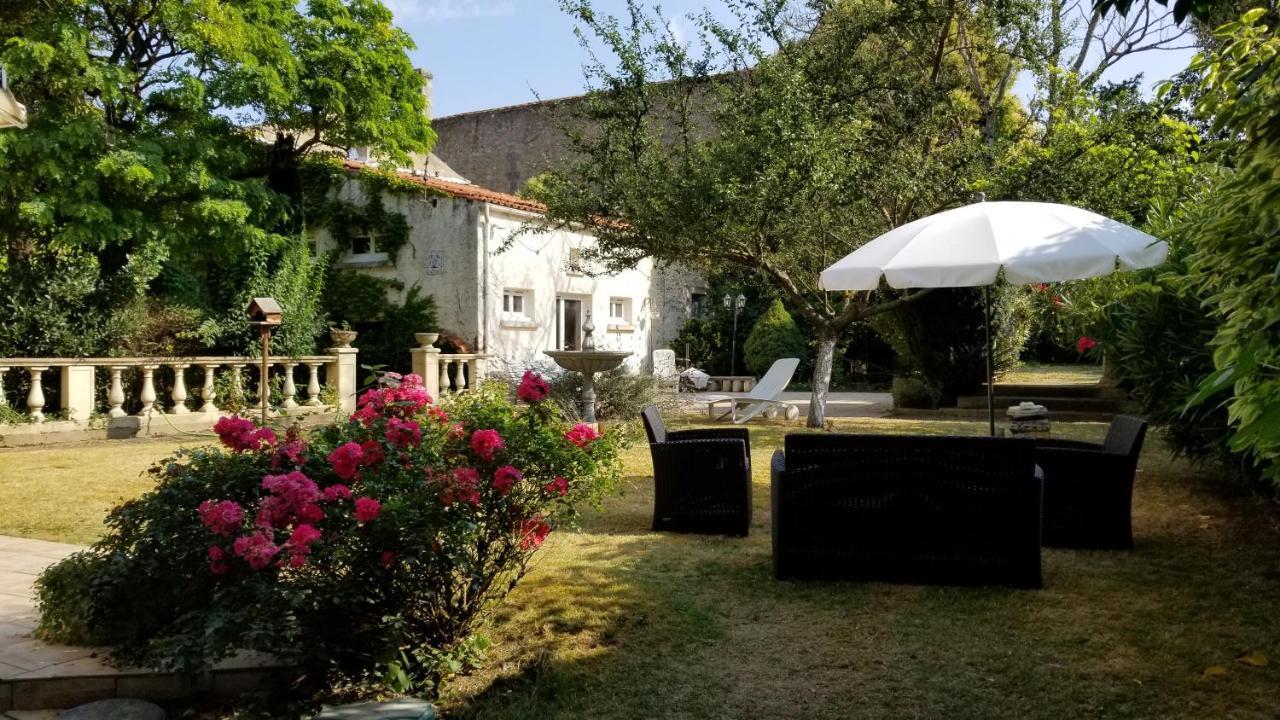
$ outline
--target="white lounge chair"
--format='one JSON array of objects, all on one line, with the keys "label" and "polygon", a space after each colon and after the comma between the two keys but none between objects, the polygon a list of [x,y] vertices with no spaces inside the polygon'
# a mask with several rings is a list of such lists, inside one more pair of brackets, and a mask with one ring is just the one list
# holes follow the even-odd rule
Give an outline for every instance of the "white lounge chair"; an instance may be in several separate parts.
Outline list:
[{"label": "white lounge chair", "polygon": [[721,398],[710,401],[708,411],[713,414],[715,406],[721,403],[730,403],[730,408],[716,419],[731,417],[734,423],[745,423],[770,407],[789,407],[778,399],[790,382],[800,362],[798,358],[784,358],[776,361],[761,379],[744,398]]}]

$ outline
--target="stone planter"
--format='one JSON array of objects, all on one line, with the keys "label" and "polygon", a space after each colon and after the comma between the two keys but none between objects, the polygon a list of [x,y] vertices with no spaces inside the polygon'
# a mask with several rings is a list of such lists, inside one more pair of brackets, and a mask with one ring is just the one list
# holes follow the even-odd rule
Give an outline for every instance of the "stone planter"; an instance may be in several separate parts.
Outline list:
[{"label": "stone planter", "polygon": [[352,342],[356,339],[358,335],[357,331],[334,328],[330,328],[330,336],[335,347],[342,348],[350,347]]},{"label": "stone planter", "polygon": [[433,347],[435,342],[439,337],[439,333],[423,332],[425,333],[415,333],[414,336],[420,347],[425,348]]}]

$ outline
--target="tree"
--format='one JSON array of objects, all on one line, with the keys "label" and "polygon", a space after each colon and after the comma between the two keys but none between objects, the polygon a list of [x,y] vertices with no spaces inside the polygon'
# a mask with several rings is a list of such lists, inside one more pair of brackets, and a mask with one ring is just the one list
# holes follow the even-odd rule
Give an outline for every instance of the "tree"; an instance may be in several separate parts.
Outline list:
[{"label": "tree", "polygon": [[807,352],[805,342],[799,328],[780,300],[775,300],[753,326],[744,346],[746,363],[751,372],[763,376],[778,359],[794,357],[805,361]]},{"label": "tree", "polygon": [[[729,264],[749,268],[770,285],[819,337],[808,425],[822,426],[836,340],[849,326],[918,298],[922,292],[822,293],[816,282],[820,270],[873,237],[904,222],[964,202],[984,171],[1013,107],[997,94],[992,122],[970,90],[970,72],[957,48],[962,43],[975,58],[988,56],[1001,15],[952,2],[894,4],[875,0],[809,3],[806,25],[786,13],[783,0],[743,4],[741,29],[729,28],[705,16],[699,21],[705,43],[699,53],[675,41],[652,16],[631,0],[626,23],[597,15],[587,0],[564,0],[563,6],[581,21],[580,37],[598,40],[615,55],[616,68],[596,59],[587,70],[594,89],[565,128],[579,160],[543,178],[538,194],[554,221],[594,225],[599,240],[588,255],[610,268],[625,267],[646,256],[709,270]],[[988,125],[997,129],[995,136],[983,136]]]},{"label": "tree", "polygon": [[[304,5],[288,0],[42,0],[0,8],[0,59],[30,110],[29,129],[0,135],[0,286],[20,307],[44,308],[35,324],[47,323],[95,338],[90,347],[73,347],[59,340],[3,350],[57,353],[109,350],[114,340],[111,316],[153,290],[200,309],[213,320],[239,311],[251,285],[284,272],[313,276],[299,231],[304,223],[298,160],[313,149],[373,145],[392,159],[427,149],[432,139],[419,77],[406,55],[413,42],[392,24],[391,14],[378,0],[311,0]],[[215,333],[214,343],[237,347],[244,337]],[[79,278],[72,288],[53,280],[64,272]]]}]

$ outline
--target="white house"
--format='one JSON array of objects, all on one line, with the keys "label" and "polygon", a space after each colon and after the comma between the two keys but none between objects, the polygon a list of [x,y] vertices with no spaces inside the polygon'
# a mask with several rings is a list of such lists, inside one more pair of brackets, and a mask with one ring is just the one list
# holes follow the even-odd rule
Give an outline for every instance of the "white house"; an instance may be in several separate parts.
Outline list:
[{"label": "white house", "polygon": [[[677,268],[656,268],[651,260],[643,260],[633,269],[610,275],[595,275],[574,270],[578,254],[595,240],[588,230],[556,230],[546,233],[520,232],[526,225],[542,223],[544,207],[528,199],[481,188],[459,177],[435,157],[430,159],[425,172],[401,174],[435,191],[424,195],[386,194],[382,200],[387,210],[402,213],[410,228],[409,238],[393,259],[377,248],[377,238],[358,238],[339,260],[340,266],[401,282],[407,290],[415,286],[436,299],[441,326],[473,343],[476,351],[491,354],[490,371],[513,370],[550,365],[543,350],[581,349],[584,324],[591,319],[597,348],[633,352],[626,365],[634,369],[648,369],[652,350],[667,346],[702,298],[700,278]],[[339,190],[340,199],[363,205],[363,184],[350,181]],[[320,253],[337,247],[325,229],[314,235]],[[365,163],[352,159],[345,164],[351,172],[360,172]]]}]

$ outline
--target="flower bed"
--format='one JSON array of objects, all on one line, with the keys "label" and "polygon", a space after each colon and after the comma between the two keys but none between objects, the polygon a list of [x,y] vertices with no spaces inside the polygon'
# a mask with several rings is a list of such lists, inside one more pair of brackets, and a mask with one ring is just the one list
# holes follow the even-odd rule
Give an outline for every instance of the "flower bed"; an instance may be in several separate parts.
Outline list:
[{"label": "flower bed", "polygon": [[529,374],[520,385],[520,406],[510,404],[503,386],[491,386],[434,405],[416,376],[389,376],[359,398],[359,409],[346,420],[303,434],[296,426],[281,434],[242,418],[225,418],[214,427],[224,447],[184,451],[153,469],[159,480],[155,491],[111,511],[108,535],[91,549],[51,568],[39,581],[42,635],[58,641],[111,645],[119,661],[189,671],[199,670],[242,647],[271,651],[299,664],[311,688],[350,685],[398,691],[428,691],[442,676],[470,661],[481,644],[472,634],[485,609],[512,589],[548,533],[573,521],[577,504],[598,498],[617,474],[616,438],[564,422],[546,399],[545,383]]}]

